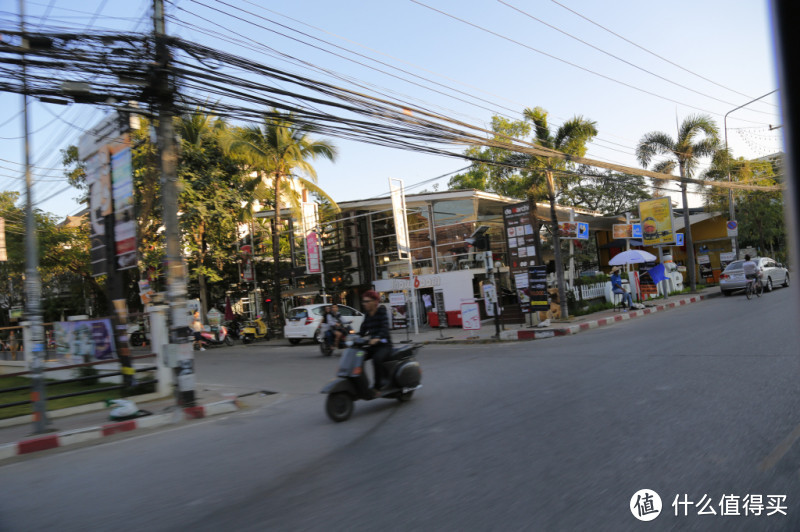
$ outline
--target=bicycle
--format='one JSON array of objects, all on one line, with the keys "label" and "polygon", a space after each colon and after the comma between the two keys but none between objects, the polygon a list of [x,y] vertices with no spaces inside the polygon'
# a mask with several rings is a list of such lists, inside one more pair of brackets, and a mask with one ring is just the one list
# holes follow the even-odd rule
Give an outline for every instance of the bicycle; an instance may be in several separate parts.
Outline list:
[{"label": "bicycle", "polygon": [[763,285],[761,281],[760,277],[752,279],[748,279],[745,290],[746,299],[750,300],[754,292],[757,297],[761,297],[763,293]]}]

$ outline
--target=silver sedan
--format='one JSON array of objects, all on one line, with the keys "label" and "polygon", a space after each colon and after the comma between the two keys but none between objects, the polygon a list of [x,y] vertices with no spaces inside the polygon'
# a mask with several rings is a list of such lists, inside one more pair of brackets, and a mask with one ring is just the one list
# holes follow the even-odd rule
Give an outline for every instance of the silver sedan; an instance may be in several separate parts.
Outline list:
[{"label": "silver sedan", "polygon": [[[759,257],[752,259],[758,266],[762,272],[762,281],[765,291],[771,291],[777,284],[785,287],[789,287],[789,271],[781,264],[768,257]],[[747,286],[743,269],[744,260],[738,260],[729,264],[720,276],[720,288],[723,295],[728,296],[733,292],[737,290],[742,290]]]}]

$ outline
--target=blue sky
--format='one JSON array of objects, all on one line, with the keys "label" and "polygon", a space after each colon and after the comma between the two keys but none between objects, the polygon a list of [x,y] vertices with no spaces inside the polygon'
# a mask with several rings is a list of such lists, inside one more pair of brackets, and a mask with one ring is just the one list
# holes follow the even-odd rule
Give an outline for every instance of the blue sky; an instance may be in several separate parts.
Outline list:
[{"label": "blue sky", "polygon": [[[406,101],[487,128],[494,113],[517,119],[525,107],[541,106],[548,111],[554,128],[576,114],[596,121],[599,135],[586,156],[638,168],[633,149],[644,133],[658,130],[675,135],[676,122],[694,113],[710,114],[722,126],[725,113],[776,88],[768,3],[739,0],[676,1],[661,3],[621,0],[606,3],[583,0],[396,0],[376,2],[301,0],[286,2],[259,0],[175,0],[167,3],[167,32],[298,74],[351,88],[361,84],[388,97]],[[319,184],[339,202],[387,193],[389,177],[404,179],[407,187],[466,166],[461,160],[332,139],[340,150],[337,163],[318,162]],[[39,179],[33,194],[38,207],[63,217],[81,210],[61,175],[58,150],[73,142],[104,113],[85,105],[57,106],[35,102],[30,104],[34,172]],[[55,26],[77,30],[88,28],[150,31],[150,0],[25,0],[28,27]],[[728,140],[736,156],[757,157],[780,150],[782,129],[768,129],[781,123],[775,94],[728,116]],[[0,185],[3,190],[22,190],[21,96],[0,93]],[[0,0],[0,30],[17,26],[18,0]],[[292,57],[347,77],[348,82],[264,53],[266,45]],[[228,41],[242,38],[251,44],[247,49]],[[437,182],[446,189],[447,177]],[[362,54],[357,56],[332,44]]]}]

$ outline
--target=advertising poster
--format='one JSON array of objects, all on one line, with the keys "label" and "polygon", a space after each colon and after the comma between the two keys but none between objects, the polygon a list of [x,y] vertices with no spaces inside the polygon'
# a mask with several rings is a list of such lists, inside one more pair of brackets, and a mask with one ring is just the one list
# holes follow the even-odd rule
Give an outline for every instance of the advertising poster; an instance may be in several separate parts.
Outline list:
[{"label": "advertising poster", "polygon": [[530,309],[533,311],[546,311],[550,309],[547,288],[547,266],[534,266],[529,269],[530,286],[529,284]]},{"label": "advertising poster", "polygon": [[86,160],[86,181],[89,187],[90,250],[90,259],[92,267],[92,275],[95,277],[107,274],[107,259],[106,246],[109,245],[110,235],[106,235],[106,217],[113,213],[111,183],[108,168],[108,149],[102,149]]},{"label": "advertising poster", "polygon": [[613,239],[626,239],[633,238],[633,231],[632,224],[613,224],[612,229],[612,235]]},{"label": "advertising poster", "polygon": [[721,270],[724,270],[729,264],[735,260],[735,252],[724,252],[720,253],[719,257]]},{"label": "advertising poster", "polygon": [[588,239],[589,235],[588,227],[588,223],[568,221],[566,222],[559,222],[559,236],[563,239]]},{"label": "advertising poster", "polygon": [[713,272],[711,264],[709,255],[698,255],[697,260],[699,267],[700,276],[708,281],[709,279],[713,280]]},{"label": "advertising poster", "polygon": [[117,270],[131,269],[137,266],[137,254],[136,223],[134,207],[133,184],[131,150],[128,146],[111,155],[111,171],[112,193],[114,209],[114,230],[116,266]]},{"label": "advertising poster", "polygon": [[305,238],[306,256],[306,273],[313,274],[321,273],[321,258],[320,247],[317,233],[314,231],[310,231]]},{"label": "advertising poster", "polygon": [[481,327],[480,312],[478,303],[471,302],[473,303],[461,303],[462,327],[465,330],[480,330]]},{"label": "advertising poster", "polygon": [[54,323],[54,333],[57,356],[67,362],[73,362],[77,358],[83,359],[87,357],[90,361],[111,360],[116,359],[116,354],[111,321],[107,319],[103,319]]},{"label": "advertising poster", "polygon": [[534,240],[534,221],[530,213],[530,205],[526,202],[504,206],[504,225],[509,257],[509,263],[511,275],[526,272],[528,267],[534,264],[535,251]]},{"label": "advertising poster", "polygon": [[[494,316],[495,303],[496,299],[496,293],[494,285],[488,282],[483,282],[481,285],[481,289],[484,300],[485,309],[487,316]],[[498,308],[499,311],[499,305]]]},{"label": "advertising poster", "polygon": [[517,293],[520,305],[520,309],[522,313],[530,313],[529,280],[529,272],[525,272],[515,275],[515,284],[517,288]]},{"label": "advertising poster", "polygon": [[249,245],[244,245],[239,249],[242,255],[243,267],[242,273],[244,282],[254,282],[254,274],[252,260],[252,247]]},{"label": "advertising poster", "polygon": [[389,303],[391,310],[392,317],[391,318],[392,329],[397,329],[406,328],[408,324],[407,308],[405,294],[400,292],[389,293]]},{"label": "advertising poster", "polygon": [[673,226],[673,222],[671,198],[667,197],[663,197],[639,202],[639,211],[642,228],[642,236],[645,246],[674,245],[675,237]]}]

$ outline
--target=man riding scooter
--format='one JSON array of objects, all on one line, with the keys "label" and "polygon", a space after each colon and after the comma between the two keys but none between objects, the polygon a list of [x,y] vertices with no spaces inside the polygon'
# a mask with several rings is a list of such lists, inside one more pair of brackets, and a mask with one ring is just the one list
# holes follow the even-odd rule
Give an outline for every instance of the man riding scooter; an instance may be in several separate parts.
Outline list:
[{"label": "man riding scooter", "polygon": [[337,304],[332,304],[325,318],[327,327],[326,336],[326,340],[333,349],[338,349],[341,343],[342,339],[346,336],[349,331],[342,320]]},{"label": "man riding scooter", "polygon": [[371,338],[368,345],[366,359],[372,359],[374,371],[373,393],[374,397],[380,397],[380,390],[386,384],[383,372],[383,359],[391,354],[392,348],[389,325],[389,318],[385,307],[379,305],[380,297],[376,291],[368,290],[362,296],[362,307],[365,313],[365,317],[359,332],[360,336],[367,336]]}]

